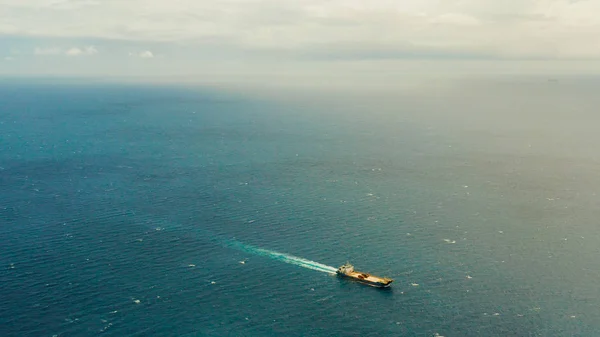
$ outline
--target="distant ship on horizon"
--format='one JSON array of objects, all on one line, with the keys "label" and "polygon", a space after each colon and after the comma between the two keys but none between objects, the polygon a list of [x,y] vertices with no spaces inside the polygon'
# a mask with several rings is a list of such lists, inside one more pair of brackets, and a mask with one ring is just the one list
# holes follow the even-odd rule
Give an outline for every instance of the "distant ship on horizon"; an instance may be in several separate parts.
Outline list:
[{"label": "distant ship on horizon", "polygon": [[347,262],[347,263],[339,267],[336,273],[338,276],[345,277],[352,279],[364,284],[375,287],[382,288],[386,288],[391,286],[391,284],[394,280],[390,278],[383,278],[379,277],[363,272],[355,271],[353,265]]}]

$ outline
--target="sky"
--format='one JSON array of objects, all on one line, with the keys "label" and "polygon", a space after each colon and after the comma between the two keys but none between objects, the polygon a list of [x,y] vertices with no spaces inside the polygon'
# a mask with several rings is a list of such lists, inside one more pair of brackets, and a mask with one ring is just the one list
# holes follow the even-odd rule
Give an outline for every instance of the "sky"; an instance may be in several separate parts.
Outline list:
[{"label": "sky", "polygon": [[267,73],[282,77],[289,75],[311,78],[320,74],[411,72],[439,73],[456,71],[473,72],[591,73],[600,70],[600,0],[269,0],[0,0],[0,75],[130,76],[233,77],[259,77]]}]

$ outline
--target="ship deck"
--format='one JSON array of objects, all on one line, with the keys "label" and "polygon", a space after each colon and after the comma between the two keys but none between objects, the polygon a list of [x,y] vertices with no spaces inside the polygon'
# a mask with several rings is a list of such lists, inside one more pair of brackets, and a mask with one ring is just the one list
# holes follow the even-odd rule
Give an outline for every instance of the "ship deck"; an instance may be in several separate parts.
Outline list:
[{"label": "ship deck", "polygon": [[345,274],[346,276],[370,282],[379,283],[384,283],[382,284],[388,283],[392,281],[392,279],[387,278],[383,278],[371,275],[370,274],[356,271],[354,271],[349,273]]}]

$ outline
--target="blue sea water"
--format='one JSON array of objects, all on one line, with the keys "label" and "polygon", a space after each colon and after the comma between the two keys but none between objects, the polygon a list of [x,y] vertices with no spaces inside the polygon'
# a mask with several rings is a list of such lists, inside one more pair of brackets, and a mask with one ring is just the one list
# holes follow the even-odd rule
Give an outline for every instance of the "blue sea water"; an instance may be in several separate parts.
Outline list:
[{"label": "blue sea water", "polygon": [[[599,242],[600,144],[595,81],[571,79],[556,83],[540,81],[463,83],[454,89],[365,95],[316,93],[255,95],[234,90],[169,86],[1,81],[0,85],[0,336],[592,336],[600,334]],[[392,289],[382,291],[337,278],[329,271],[348,260],[359,269],[396,279]]]}]

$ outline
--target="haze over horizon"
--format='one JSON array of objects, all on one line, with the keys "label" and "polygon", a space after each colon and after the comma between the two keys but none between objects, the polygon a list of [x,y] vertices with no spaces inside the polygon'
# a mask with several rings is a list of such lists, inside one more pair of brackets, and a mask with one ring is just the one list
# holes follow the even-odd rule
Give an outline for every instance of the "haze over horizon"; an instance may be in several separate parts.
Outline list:
[{"label": "haze over horizon", "polygon": [[0,0],[0,76],[57,76],[170,78],[174,79],[259,82],[264,80],[286,82],[304,81],[312,85],[326,78],[342,85],[349,78],[377,81],[396,76],[403,80],[448,75],[508,74],[577,75],[598,74],[600,62],[600,45],[592,43],[600,31],[600,2],[560,0],[460,1],[343,1],[339,0],[323,1],[310,0],[290,1],[254,0],[204,1],[182,0],[163,2],[148,0],[117,1],[75,0]]}]

